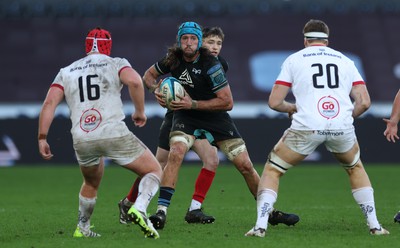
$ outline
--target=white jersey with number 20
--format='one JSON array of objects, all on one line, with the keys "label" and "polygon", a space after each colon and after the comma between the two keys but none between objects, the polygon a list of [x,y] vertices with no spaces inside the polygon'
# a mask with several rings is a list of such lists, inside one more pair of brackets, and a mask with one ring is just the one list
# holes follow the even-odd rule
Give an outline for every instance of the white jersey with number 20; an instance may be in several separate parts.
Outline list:
[{"label": "white jersey with number 20", "polygon": [[291,128],[298,130],[332,130],[345,129],[353,127],[353,119],[352,115],[353,107],[352,101],[349,95],[353,86],[359,84],[366,84],[352,61],[341,53],[335,50],[325,46],[310,46],[299,51],[289,56],[284,62],[280,73],[275,83],[290,87],[295,98],[296,102],[297,112],[293,116]]},{"label": "white jersey with number 20", "polygon": [[120,137],[129,134],[129,130],[124,122],[125,116],[122,110],[121,91],[123,85],[118,77],[121,70],[127,67],[131,67],[130,63],[124,58],[114,58],[101,54],[91,54],[83,58],[60,70],[53,82],[51,86],[60,88],[64,91],[65,99],[71,112],[70,116],[72,123],[71,131],[74,143],[82,142],[92,140]]}]

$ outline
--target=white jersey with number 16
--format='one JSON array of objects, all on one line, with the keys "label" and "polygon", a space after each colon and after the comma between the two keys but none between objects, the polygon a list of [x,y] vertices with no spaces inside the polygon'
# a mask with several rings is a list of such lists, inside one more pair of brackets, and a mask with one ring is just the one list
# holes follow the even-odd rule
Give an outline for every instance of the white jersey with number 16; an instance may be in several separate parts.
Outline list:
[{"label": "white jersey with number 16", "polygon": [[58,87],[64,90],[65,99],[71,111],[70,116],[72,123],[71,131],[74,143],[77,143],[96,139],[120,137],[130,133],[124,121],[125,115],[122,110],[121,91],[123,85],[119,78],[120,71],[127,67],[131,67],[130,63],[124,58],[114,58],[101,54],[91,54],[61,69],[52,83],[52,87]]}]

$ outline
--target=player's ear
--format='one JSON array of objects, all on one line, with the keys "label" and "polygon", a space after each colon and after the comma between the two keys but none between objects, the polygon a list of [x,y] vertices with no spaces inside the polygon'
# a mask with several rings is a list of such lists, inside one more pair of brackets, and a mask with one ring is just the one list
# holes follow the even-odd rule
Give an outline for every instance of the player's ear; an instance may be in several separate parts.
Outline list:
[{"label": "player's ear", "polygon": [[305,37],[304,39],[304,46],[307,47],[308,45],[307,39]]}]

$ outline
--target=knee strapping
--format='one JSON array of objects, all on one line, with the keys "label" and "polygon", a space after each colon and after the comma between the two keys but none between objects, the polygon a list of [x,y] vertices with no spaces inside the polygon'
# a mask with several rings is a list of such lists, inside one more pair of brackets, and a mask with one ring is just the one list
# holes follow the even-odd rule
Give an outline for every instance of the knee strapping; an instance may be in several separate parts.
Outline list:
[{"label": "knee strapping", "polygon": [[238,155],[247,150],[244,142],[243,139],[239,138],[234,138],[236,139],[232,139],[224,141],[220,148],[224,153],[230,161],[233,161]]},{"label": "knee strapping", "polygon": [[194,142],[194,137],[186,134],[186,133],[179,131],[174,131],[170,133],[170,145],[173,143],[177,142],[181,142],[185,144],[187,146],[187,150],[188,150],[193,146]]},{"label": "knee strapping", "polygon": [[289,169],[293,167],[294,166],[290,164],[281,159],[274,151],[270,151],[272,152],[270,153],[268,159],[272,167],[283,173],[284,173]]},{"label": "knee strapping", "polygon": [[354,168],[360,159],[360,151],[358,150],[356,154],[355,153],[354,158],[352,162],[348,164],[342,164],[343,168],[345,168],[347,170]]}]

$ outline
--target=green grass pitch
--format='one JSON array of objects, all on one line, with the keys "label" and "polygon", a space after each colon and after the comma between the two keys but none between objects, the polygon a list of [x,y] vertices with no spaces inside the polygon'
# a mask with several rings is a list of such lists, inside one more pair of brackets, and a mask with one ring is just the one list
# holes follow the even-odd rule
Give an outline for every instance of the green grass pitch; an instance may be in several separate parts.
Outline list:
[{"label": "green grass pitch", "polygon": [[[400,224],[393,222],[393,216],[400,209],[399,184],[398,176],[400,169],[397,165],[388,165],[374,164],[366,166],[375,191],[375,197],[378,217],[383,226],[392,233],[388,236],[371,236],[359,208],[352,197],[347,175],[339,165],[318,165],[305,163],[290,170],[282,179],[276,208],[288,212],[299,214],[301,219],[295,227],[288,227],[284,225],[269,226],[265,238],[244,237],[244,233],[254,225],[256,218],[256,202],[249,192],[239,172],[230,164],[220,166],[212,186],[203,205],[205,212],[214,215],[216,219],[215,223],[207,225],[185,223],[183,219],[190,202],[196,176],[200,169],[200,165],[185,165],[181,168],[177,188],[168,212],[168,219],[165,229],[159,231],[161,238],[157,240],[144,239],[137,226],[132,225],[128,226],[119,224],[117,202],[127,194],[136,176],[132,173],[115,165],[106,167],[102,184],[99,190],[97,204],[91,221],[95,226],[94,230],[103,236],[97,239],[73,239],[72,235],[77,222],[78,194],[83,179],[77,165],[73,166],[19,166],[0,169],[0,247],[27,247],[31,248],[52,247],[170,247],[179,248],[216,247],[220,248],[247,247],[386,247],[397,247],[400,243]],[[155,213],[157,196],[148,208],[149,213]],[[262,166],[257,164],[256,168],[261,174]]]}]

